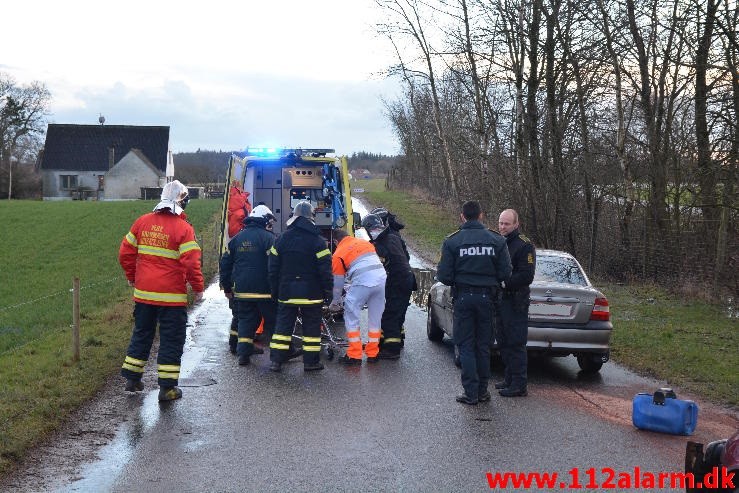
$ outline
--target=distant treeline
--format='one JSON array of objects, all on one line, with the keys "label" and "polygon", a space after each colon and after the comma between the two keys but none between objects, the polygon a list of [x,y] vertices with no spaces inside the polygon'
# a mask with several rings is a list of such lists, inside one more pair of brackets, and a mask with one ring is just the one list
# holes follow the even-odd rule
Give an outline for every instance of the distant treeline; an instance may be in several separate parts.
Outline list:
[{"label": "distant treeline", "polygon": [[[225,182],[228,161],[231,155],[240,151],[203,150],[199,149],[194,152],[174,153],[175,171],[177,178],[186,183],[192,184],[201,183],[216,183]],[[374,174],[381,173],[387,173],[396,163],[398,157],[364,151],[352,153],[348,160],[349,169],[367,169]]]}]

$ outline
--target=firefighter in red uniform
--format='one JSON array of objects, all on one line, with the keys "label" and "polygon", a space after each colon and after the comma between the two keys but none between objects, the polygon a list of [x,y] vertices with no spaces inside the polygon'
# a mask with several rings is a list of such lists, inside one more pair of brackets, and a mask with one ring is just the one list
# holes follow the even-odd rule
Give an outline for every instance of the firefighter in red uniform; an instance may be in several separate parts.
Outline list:
[{"label": "firefighter in red uniform", "polygon": [[143,384],[141,380],[158,324],[159,324],[160,342],[157,360],[158,365],[159,401],[168,401],[180,398],[183,392],[177,387],[183,350],[186,336],[187,308],[187,283],[192,287],[195,302],[201,301],[204,284],[201,268],[201,250],[196,240],[193,228],[187,221],[183,211],[188,203],[188,190],[183,184],[176,180],[165,185],[159,202],[153,211],[138,218],[120,244],[119,261],[125,272],[129,285],[134,286],[134,311],[135,325],[121,372],[126,381],[125,391],[143,391]]}]

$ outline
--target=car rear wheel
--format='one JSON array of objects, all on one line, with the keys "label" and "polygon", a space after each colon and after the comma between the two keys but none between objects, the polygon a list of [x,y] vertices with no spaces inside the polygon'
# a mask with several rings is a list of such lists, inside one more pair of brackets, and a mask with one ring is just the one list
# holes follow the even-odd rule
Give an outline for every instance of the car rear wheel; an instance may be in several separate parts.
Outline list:
[{"label": "car rear wheel", "polygon": [[584,373],[595,373],[599,372],[603,365],[603,363],[601,360],[597,359],[595,355],[586,354],[577,356],[577,361],[580,368]]},{"label": "car rear wheel", "polygon": [[442,341],[444,334],[443,330],[439,327],[434,318],[431,303],[430,296],[427,303],[427,336],[429,340],[436,342]]}]

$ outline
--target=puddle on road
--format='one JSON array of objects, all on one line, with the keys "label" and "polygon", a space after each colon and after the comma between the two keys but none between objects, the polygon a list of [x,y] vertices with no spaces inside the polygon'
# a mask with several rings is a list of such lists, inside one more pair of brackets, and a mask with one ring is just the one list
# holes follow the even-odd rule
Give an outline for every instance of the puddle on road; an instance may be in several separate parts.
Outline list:
[{"label": "puddle on road", "polygon": [[[97,460],[84,466],[77,476],[79,479],[59,490],[65,492],[92,491],[106,491],[111,489],[126,465],[131,459],[141,439],[156,425],[163,413],[170,412],[171,406],[160,405],[158,401],[158,390],[148,392],[144,397],[138,411],[132,418],[121,425],[112,441],[100,449]],[[204,293],[203,301],[189,314],[186,344],[181,365],[181,376],[179,384],[182,387],[194,387],[212,385],[218,383],[210,378],[192,378],[188,376],[196,368],[202,368],[208,348],[216,344],[225,344],[223,331],[208,330],[195,332],[206,320],[220,322],[220,318],[212,313],[223,314],[223,327],[230,325],[230,313],[227,300],[220,290],[217,283],[212,283]],[[136,405],[137,396],[131,395],[132,404]]]}]

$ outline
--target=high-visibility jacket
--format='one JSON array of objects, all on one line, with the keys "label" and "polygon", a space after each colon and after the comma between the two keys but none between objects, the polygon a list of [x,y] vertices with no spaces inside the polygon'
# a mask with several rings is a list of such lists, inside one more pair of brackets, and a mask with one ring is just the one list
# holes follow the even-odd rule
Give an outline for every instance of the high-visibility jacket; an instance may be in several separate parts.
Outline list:
[{"label": "high-visibility jacket", "polygon": [[351,284],[371,287],[381,284],[385,285],[386,274],[382,264],[376,252],[374,245],[368,241],[351,236],[345,236],[338,244],[332,256],[332,270],[334,277],[334,298],[337,298],[337,284],[343,285],[344,275]]},{"label": "high-visibility jacket", "polygon": [[121,243],[119,251],[119,262],[123,269],[128,280],[134,282],[134,300],[141,303],[165,306],[187,306],[187,282],[191,285],[194,292],[204,291],[204,282],[201,270],[201,250],[196,240],[193,228],[186,220],[186,214],[175,215],[166,209],[143,215],[135,221]]}]

